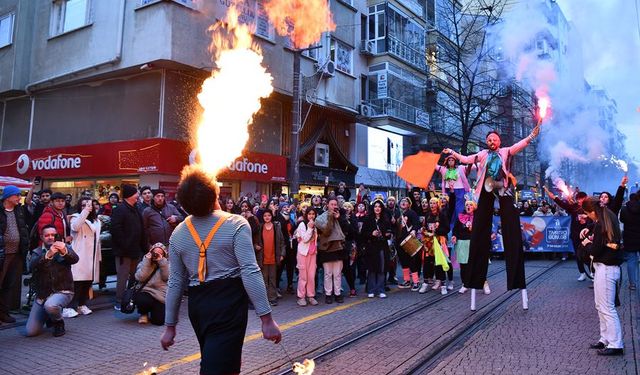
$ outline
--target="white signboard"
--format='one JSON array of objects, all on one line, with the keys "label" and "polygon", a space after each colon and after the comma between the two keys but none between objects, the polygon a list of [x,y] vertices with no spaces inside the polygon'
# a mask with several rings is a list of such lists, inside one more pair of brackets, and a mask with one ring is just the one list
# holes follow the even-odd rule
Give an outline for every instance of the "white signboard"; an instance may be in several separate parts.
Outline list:
[{"label": "white signboard", "polygon": [[385,72],[380,72],[378,73],[377,82],[377,86],[378,98],[387,98],[388,94],[388,88],[387,73]]}]

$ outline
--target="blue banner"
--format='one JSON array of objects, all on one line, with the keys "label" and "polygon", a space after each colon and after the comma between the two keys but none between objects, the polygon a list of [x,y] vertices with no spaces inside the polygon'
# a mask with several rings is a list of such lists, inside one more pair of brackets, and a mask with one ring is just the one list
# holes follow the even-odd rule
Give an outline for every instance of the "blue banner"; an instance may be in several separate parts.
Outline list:
[{"label": "blue banner", "polygon": [[[567,216],[540,216],[538,217],[520,217],[521,230],[525,252],[574,252],[573,245],[570,236],[571,217]],[[493,216],[492,241],[492,252],[503,252],[502,233],[499,216]]]}]

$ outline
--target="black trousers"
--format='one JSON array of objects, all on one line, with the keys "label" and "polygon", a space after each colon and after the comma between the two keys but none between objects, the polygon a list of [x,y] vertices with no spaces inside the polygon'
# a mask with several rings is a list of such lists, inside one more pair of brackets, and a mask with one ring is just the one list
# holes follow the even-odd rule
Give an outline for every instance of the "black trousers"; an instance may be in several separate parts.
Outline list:
[{"label": "black trousers", "polygon": [[469,269],[468,264],[460,264],[460,272],[462,283],[465,287],[469,284],[468,277],[469,279]]},{"label": "black trousers", "polygon": [[69,307],[73,308],[77,308],[79,306],[86,305],[89,295],[89,291],[92,286],[92,280],[86,281],[74,281],[74,296],[69,306]]},{"label": "black trousers", "polygon": [[356,265],[355,261],[354,264],[350,266],[350,260],[348,257],[345,259],[343,259],[343,266],[342,271],[345,277],[350,290],[354,290],[356,289],[355,282],[355,271]]},{"label": "black trousers", "polygon": [[240,278],[230,278],[211,281],[197,286],[189,287],[188,312],[189,318],[199,343],[201,354],[200,374],[223,374],[240,373],[242,349],[248,320],[248,303],[249,299]]},{"label": "black trousers", "polygon": [[[488,263],[491,247],[491,236],[495,196],[494,194],[487,192],[482,188],[477,209],[474,215],[470,245],[469,264],[469,288],[482,289],[487,277]],[[504,245],[504,253],[506,265],[507,281],[508,290],[526,288],[524,265],[524,254],[519,216],[514,204],[513,196],[499,196],[501,225]]]},{"label": "black trousers", "polygon": [[576,260],[577,265],[579,273],[586,273],[585,266],[585,264],[582,259],[582,251],[580,247],[580,242],[578,241],[572,241],[573,243],[574,249],[574,253]]},{"label": "black trousers", "polygon": [[[426,256],[424,257],[423,266],[423,278],[426,282],[427,279],[433,279],[436,272],[435,261],[435,257],[433,256]],[[415,255],[419,257],[420,254]],[[444,277],[441,279],[444,280]]]},{"label": "black trousers", "polygon": [[151,294],[145,292],[141,292],[136,295],[135,301],[138,311],[142,315],[149,314],[149,318],[151,323],[155,325],[164,325],[165,311],[165,304],[161,302],[154,298]]},{"label": "black trousers", "polygon": [[282,274],[286,269],[287,281],[287,286],[288,288],[293,286],[294,271],[296,267],[297,261],[296,257],[297,249],[297,245],[295,249],[290,246],[287,239],[284,240],[287,241],[286,247],[286,251],[285,256],[283,262],[278,265],[277,270],[277,277],[276,279],[277,283],[277,287],[280,288],[280,283]]}]

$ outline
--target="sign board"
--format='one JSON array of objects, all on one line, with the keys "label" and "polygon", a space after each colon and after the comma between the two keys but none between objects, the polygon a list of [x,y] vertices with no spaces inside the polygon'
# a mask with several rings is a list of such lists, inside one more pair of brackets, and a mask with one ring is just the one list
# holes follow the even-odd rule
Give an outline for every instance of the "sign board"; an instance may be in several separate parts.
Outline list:
[{"label": "sign board", "polygon": [[388,96],[388,86],[387,73],[385,72],[380,72],[378,73],[377,82],[377,91],[378,95],[377,97],[378,99],[387,98]]},{"label": "sign board", "polygon": [[[526,252],[574,252],[573,244],[570,238],[570,232],[571,218],[568,216],[541,216],[539,217],[520,217],[521,228],[524,250]],[[492,236],[492,251],[497,252],[504,252],[500,221],[500,217],[494,215],[493,219]]]}]

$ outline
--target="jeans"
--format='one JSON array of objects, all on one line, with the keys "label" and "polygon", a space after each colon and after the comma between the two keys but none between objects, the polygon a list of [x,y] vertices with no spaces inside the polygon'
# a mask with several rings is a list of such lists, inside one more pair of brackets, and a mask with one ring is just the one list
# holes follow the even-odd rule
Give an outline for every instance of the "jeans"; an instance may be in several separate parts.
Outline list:
[{"label": "jeans", "polygon": [[323,263],[324,277],[324,287],[325,295],[330,296],[332,295],[339,296],[341,295],[341,290],[342,272],[343,262],[344,261],[340,260]]},{"label": "jeans", "polygon": [[263,277],[267,292],[267,295],[270,302],[273,302],[277,300],[277,266],[274,264],[266,265],[264,263],[261,269]]},{"label": "jeans", "polygon": [[56,293],[49,296],[46,300],[42,301],[36,300],[33,304],[26,325],[26,335],[29,337],[38,335],[42,332],[45,322],[49,319],[54,322],[61,321],[63,308],[67,306],[73,298],[74,293]]},{"label": "jeans", "polygon": [[594,291],[595,307],[598,312],[600,329],[600,337],[599,341],[605,344],[609,348],[623,348],[623,343],[621,325],[620,320],[615,305],[616,284],[620,277],[620,266],[609,266],[602,263],[594,263],[595,272],[594,279]]},{"label": "jeans", "polygon": [[627,264],[627,268],[629,280],[630,285],[638,286],[639,268],[639,254],[636,250],[635,252],[629,251],[625,251],[625,260]]},{"label": "jeans", "polygon": [[121,257],[115,256],[116,268],[117,275],[116,296],[116,304],[120,305],[122,301],[122,297],[126,288],[128,282],[130,284],[136,281],[134,277],[139,259],[135,258],[125,257]]},{"label": "jeans", "polygon": [[[369,269],[367,280],[367,287],[368,293],[379,294],[384,293],[384,289],[385,275],[384,269]],[[380,250],[378,255],[380,264],[383,265],[384,263],[384,252]]]}]

